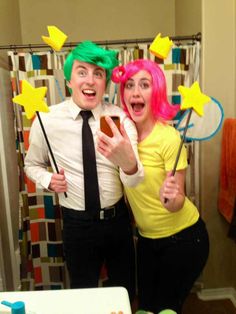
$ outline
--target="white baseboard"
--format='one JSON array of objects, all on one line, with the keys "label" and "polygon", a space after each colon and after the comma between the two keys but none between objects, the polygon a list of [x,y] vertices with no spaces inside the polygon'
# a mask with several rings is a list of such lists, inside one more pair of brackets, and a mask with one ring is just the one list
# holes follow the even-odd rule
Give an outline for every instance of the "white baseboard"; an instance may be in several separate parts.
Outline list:
[{"label": "white baseboard", "polygon": [[197,292],[199,299],[204,300],[213,300],[226,299],[230,299],[231,301],[234,305],[236,308],[236,291],[234,288],[230,287],[225,287],[225,288],[207,289],[202,289],[201,291]]}]

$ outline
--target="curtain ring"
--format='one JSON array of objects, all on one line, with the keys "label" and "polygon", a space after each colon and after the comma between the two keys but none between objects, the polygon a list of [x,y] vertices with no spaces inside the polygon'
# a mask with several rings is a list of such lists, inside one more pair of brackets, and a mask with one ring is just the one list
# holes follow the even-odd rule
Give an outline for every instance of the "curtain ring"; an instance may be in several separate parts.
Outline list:
[{"label": "curtain ring", "polygon": [[29,44],[29,48],[31,56],[33,54],[33,50],[32,49],[31,44]]},{"label": "curtain ring", "polygon": [[17,54],[16,47],[16,45],[14,45],[10,44],[10,50],[12,50],[14,54]]},{"label": "curtain ring", "polygon": [[178,39],[176,43],[177,48],[178,47],[181,46],[181,41]]},{"label": "curtain ring", "polygon": [[71,53],[72,49],[72,42],[69,42],[69,50]]},{"label": "curtain ring", "polygon": [[13,45],[14,56],[15,55],[17,55],[16,45]]}]

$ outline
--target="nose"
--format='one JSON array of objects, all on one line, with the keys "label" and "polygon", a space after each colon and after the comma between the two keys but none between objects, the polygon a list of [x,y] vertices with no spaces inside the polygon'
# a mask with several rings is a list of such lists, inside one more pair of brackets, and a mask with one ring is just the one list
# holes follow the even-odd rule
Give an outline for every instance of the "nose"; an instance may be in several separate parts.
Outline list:
[{"label": "nose", "polygon": [[88,75],[86,77],[86,82],[87,84],[92,85],[94,84],[94,77],[92,73],[88,73]]},{"label": "nose", "polygon": [[135,97],[139,97],[140,96],[140,92],[139,85],[135,85],[133,89],[133,96]]}]

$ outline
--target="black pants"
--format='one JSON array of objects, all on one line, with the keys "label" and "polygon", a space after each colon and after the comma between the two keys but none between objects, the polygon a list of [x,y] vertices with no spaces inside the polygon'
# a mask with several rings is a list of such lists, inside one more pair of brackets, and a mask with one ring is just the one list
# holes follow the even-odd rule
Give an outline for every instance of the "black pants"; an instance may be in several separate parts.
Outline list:
[{"label": "black pants", "polygon": [[123,212],[108,220],[87,219],[83,219],[83,213],[74,210],[62,208],[63,214],[63,237],[65,257],[70,279],[71,288],[88,288],[97,287],[101,268],[104,262],[108,273],[108,286],[122,286],[127,288],[131,302],[135,293],[135,260],[133,234],[128,210],[123,202]]},{"label": "black pants", "polygon": [[148,310],[156,314],[165,309],[171,309],[180,314],[182,310],[182,306],[194,283],[201,273],[209,254],[209,245],[208,234],[203,221],[200,218],[197,223],[190,227],[172,236],[161,239],[151,239],[145,238],[139,235],[137,248],[138,282],[139,308],[144,310]]}]

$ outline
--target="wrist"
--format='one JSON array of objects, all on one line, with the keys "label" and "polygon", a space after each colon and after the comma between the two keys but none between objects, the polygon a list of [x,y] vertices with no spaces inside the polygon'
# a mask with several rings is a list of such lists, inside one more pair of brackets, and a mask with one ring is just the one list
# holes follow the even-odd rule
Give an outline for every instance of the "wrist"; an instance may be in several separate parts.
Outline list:
[{"label": "wrist", "polygon": [[138,170],[138,167],[136,162],[135,165],[130,166],[129,168],[125,167],[126,168],[121,168],[123,172],[127,175],[131,175],[135,174]]},{"label": "wrist", "polygon": [[163,204],[164,207],[171,212],[176,212],[182,209],[185,201],[185,195],[181,194],[177,194],[179,195],[175,198],[170,200],[167,200],[167,202]]}]

